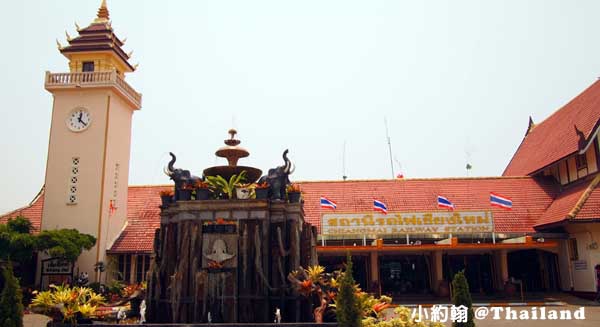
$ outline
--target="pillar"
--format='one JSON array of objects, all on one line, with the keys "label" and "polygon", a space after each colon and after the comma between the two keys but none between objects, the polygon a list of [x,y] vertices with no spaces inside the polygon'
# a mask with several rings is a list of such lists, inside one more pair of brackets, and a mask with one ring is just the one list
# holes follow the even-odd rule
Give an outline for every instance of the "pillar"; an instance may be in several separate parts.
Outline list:
[{"label": "pillar", "polygon": [[370,271],[371,281],[369,287],[371,292],[375,293],[378,295],[382,294],[381,293],[381,289],[379,277],[379,263],[378,256],[379,258],[379,253],[375,251],[371,251],[373,252],[370,252]]},{"label": "pillar", "polygon": [[432,288],[436,293],[438,292],[440,283],[443,281],[443,270],[442,251],[434,251],[432,252],[433,272],[433,282]]},{"label": "pillar", "polygon": [[495,257],[498,269],[498,282],[497,289],[503,290],[505,282],[508,281],[509,277],[508,269],[507,250],[499,250],[499,251],[495,253]]},{"label": "pillar", "polygon": [[131,266],[129,277],[128,275],[129,283],[134,283],[136,282],[137,264],[137,255],[131,255],[130,258],[131,262],[130,263],[130,268]]}]

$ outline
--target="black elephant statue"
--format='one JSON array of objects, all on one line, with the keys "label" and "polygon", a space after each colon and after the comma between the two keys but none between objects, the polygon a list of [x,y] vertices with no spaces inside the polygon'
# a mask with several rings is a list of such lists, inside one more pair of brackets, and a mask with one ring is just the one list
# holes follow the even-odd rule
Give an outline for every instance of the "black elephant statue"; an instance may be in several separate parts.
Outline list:
[{"label": "black elephant statue", "polygon": [[173,168],[176,161],[176,156],[171,152],[169,152],[171,159],[167,166],[164,170],[165,174],[170,177],[170,179],[174,181],[175,185],[174,200],[176,201],[180,199],[179,193],[185,186],[193,187],[197,182],[205,180],[201,177],[195,176],[191,174],[189,170],[186,170],[178,168]]},{"label": "black elephant statue", "polygon": [[262,183],[267,182],[269,185],[269,196],[271,200],[284,200],[286,193],[286,188],[290,183],[289,176],[294,172],[295,168],[287,156],[288,152],[287,148],[283,153],[284,165],[273,168],[268,170],[268,174],[266,176],[262,176],[257,183]]}]

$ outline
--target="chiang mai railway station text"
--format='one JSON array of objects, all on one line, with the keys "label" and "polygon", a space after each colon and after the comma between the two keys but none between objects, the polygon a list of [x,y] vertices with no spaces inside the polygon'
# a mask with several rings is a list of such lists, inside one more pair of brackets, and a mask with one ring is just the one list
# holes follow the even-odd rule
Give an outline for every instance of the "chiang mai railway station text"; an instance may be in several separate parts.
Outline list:
[{"label": "chiang mai railway station text", "polygon": [[374,234],[406,234],[429,233],[484,233],[493,232],[493,220],[491,212],[485,211],[478,212],[435,212],[413,213],[391,213],[387,215],[373,214],[325,214],[322,218],[322,233],[326,235]]}]

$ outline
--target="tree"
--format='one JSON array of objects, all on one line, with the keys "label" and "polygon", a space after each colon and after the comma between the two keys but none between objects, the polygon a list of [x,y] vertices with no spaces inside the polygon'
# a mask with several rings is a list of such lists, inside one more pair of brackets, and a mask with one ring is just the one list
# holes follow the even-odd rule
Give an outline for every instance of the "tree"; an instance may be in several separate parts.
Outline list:
[{"label": "tree", "polygon": [[13,219],[9,219],[6,224],[0,224],[0,260],[8,261],[23,262],[31,259],[36,246],[36,237],[31,234],[32,226],[30,221],[23,217],[20,216]]},{"label": "tree", "polygon": [[22,293],[17,279],[13,273],[12,264],[9,262],[6,266],[2,268],[2,280],[3,288],[0,297],[0,326],[7,327],[23,327],[23,314]]},{"label": "tree", "polygon": [[468,311],[467,318],[467,322],[453,322],[453,327],[475,327],[474,319],[474,315],[472,307],[472,299],[470,294],[468,282],[464,274],[464,270],[455,274],[452,282],[453,292],[452,300],[454,305],[457,307],[462,305],[466,307]]},{"label": "tree", "polygon": [[338,323],[340,327],[359,327],[362,325],[361,314],[356,295],[356,288],[355,281],[352,274],[353,267],[350,255],[348,253],[347,258],[346,268],[341,277],[339,283],[339,290],[336,299],[336,315]]},{"label": "tree", "polygon": [[48,230],[40,232],[37,236],[37,250],[42,251],[53,257],[58,257],[66,259],[70,261],[75,261],[81,254],[83,250],[89,250],[96,244],[96,238],[90,235],[80,233],[75,229],[61,229],[59,230]]},{"label": "tree", "polygon": [[58,257],[66,259],[70,261],[75,261],[84,249],[87,250],[91,249],[96,243],[96,238],[91,235],[79,233],[76,229],[45,230],[37,234],[31,234],[32,228],[30,221],[26,218],[20,216],[13,219],[9,219],[6,224],[0,224],[0,260],[22,263],[30,259],[35,251],[44,252],[52,257]]}]

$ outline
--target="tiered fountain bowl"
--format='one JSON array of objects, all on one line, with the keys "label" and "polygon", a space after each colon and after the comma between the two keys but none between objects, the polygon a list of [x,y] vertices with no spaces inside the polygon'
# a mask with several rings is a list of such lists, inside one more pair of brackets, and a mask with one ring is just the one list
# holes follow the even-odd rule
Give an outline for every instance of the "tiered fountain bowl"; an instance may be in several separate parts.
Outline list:
[{"label": "tiered fountain bowl", "polygon": [[234,129],[231,129],[227,132],[231,135],[230,139],[227,139],[223,142],[227,145],[216,151],[215,155],[219,157],[226,158],[228,162],[228,166],[218,166],[210,167],[204,170],[204,176],[220,176],[227,180],[228,180],[234,175],[239,175],[242,171],[246,171],[246,176],[245,183],[252,183],[257,181],[262,174],[261,170],[253,167],[243,166],[238,166],[237,163],[240,158],[244,158],[249,156],[249,152],[238,145],[242,142],[234,137],[238,132]]}]

